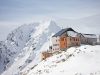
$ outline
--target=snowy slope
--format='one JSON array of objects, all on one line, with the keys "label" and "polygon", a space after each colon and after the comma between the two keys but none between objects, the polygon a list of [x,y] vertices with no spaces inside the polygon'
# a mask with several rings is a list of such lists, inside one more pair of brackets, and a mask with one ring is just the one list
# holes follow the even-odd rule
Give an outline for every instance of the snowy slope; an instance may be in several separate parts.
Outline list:
[{"label": "snowy slope", "polygon": [[85,45],[87,46],[76,47],[78,48],[73,47],[68,49],[67,52],[63,52],[60,54],[55,55],[39,63],[34,69],[30,70],[28,74],[25,75],[100,75],[100,48],[99,44],[98,46],[91,46]]},{"label": "snowy slope", "polygon": [[9,57],[10,60],[14,62],[10,64],[13,64],[9,66],[8,67],[6,70],[6,71],[3,72],[2,75],[19,75],[22,73],[20,72],[28,71],[31,67],[35,65],[39,62],[41,61],[40,58],[40,53],[42,50],[46,50],[48,49],[50,45],[49,40],[50,42],[50,38],[52,35],[60,30],[60,27],[56,25],[57,24],[53,21],[49,21],[51,20],[47,21],[44,21],[39,23],[35,23],[35,25],[31,24],[33,25],[24,25],[18,28],[19,29],[14,31],[10,34],[9,34],[7,39],[5,43],[6,43],[8,49],[13,51],[10,51],[15,53],[15,55],[11,58]]}]

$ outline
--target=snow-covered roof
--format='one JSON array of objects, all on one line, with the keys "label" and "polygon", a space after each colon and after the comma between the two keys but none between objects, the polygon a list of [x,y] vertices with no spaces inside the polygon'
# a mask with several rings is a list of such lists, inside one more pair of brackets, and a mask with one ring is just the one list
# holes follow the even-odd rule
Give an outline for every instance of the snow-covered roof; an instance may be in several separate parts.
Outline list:
[{"label": "snow-covered roof", "polygon": [[69,34],[72,32],[76,32],[71,28],[66,28],[64,29],[63,29],[54,35],[52,36],[55,37],[60,36],[64,33],[68,31],[71,31]]},{"label": "snow-covered roof", "polygon": [[78,33],[77,33],[73,31],[67,31],[67,35],[72,37],[76,37]]},{"label": "snow-covered roof", "polygon": [[96,38],[98,37],[94,34],[83,34],[84,37],[89,38]]}]

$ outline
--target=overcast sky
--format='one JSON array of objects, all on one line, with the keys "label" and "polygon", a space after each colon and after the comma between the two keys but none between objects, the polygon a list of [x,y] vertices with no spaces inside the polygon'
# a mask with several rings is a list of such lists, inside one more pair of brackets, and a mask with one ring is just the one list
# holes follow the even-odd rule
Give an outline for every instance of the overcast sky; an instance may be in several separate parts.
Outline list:
[{"label": "overcast sky", "polygon": [[[17,25],[30,22],[35,21],[41,20],[42,19],[46,17],[57,17],[61,18],[74,19],[78,19],[84,17],[90,16],[93,15],[100,14],[100,0],[0,0],[0,33],[1,37],[3,35],[7,35],[4,33],[7,33],[4,31],[2,31],[6,29],[6,31],[8,26],[8,30],[7,32],[11,30],[12,29],[16,27],[16,25]],[[2,34],[3,32],[4,34]]]},{"label": "overcast sky", "polygon": [[18,21],[18,22],[20,21],[24,21],[33,19],[33,21],[36,17],[36,19],[41,18],[44,16],[49,16],[69,18],[79,18],[92,15],[100,13],[100,0],[0,0],[0,21],[3,22],[3,21],[10,22],[8,21],[14,22]]}]

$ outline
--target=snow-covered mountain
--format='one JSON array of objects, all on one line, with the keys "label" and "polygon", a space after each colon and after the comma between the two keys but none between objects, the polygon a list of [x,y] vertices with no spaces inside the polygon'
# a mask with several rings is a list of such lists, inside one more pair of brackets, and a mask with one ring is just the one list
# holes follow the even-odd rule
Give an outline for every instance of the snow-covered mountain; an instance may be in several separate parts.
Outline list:
[{"label": "snow-covered mountain", "polygon": [[[56,25],[57,24],[53,21],[42,21],[44,22],[30,24],[28,25],[23,25],[20,27],[11,32],[8,36],[6,41],[2,42],[0,42],[0,68],[2,75],[13,75],[17,74],[19,75],[19,73],[25,68],[29,69],[32,67],[30,66],[27,68],[27,65],[29,65],[29,63],[32,63],[33,66],[39,62],[40,60],[41,62],[39,55],[41,54],[39,54],[42,50],[46,50],[48,49],[50,45],[49,40],[50,42],[50,38],[52,35],[60,30],[60,27]],[[7,71],[4,71],[5,70]]]},{"label": "snow-covered mountain", "polygon": [[99,61],[100,53],[100,46],[90,46],[86,45],[78,47],[72,47],[63,52],[59,54],[55,54],[55,55],[42,61],[40,57],[41,51],[49,50],[48,49],[51,44],[51,36],[60,30],[61,30],[61,26],[60,28],[54,21],[47,20],[49,21],[42,21],[42,22],[25,25],[23,25],[11,32],[8,36],[6,40],[7,41],[1,41],[0,44],[0,75],[57,75],[55,74],[60,75],[100,75],[100,59]]},{"label": "snow-covered mountain", "polygon": [[33,31],[34,33],[35,28],[33,27],[39,25],[38,23],[33,23],[35,24],[25,25],[24,25],[18,28],[10,33],[9,34],[7,37],[6,41],[2,42],[1,43],[0,49],[2,53],[1,54],[1,61],[0,62],[3,62],[1,63],[0,63],[0,66],[2,64],[4,67],[0,67],[0,70],[4,70],[8,67],[14,62],[14,58],[19,55],[20,52],[22,52],[22,48],[23,49],[30,38],[30,35]]}]

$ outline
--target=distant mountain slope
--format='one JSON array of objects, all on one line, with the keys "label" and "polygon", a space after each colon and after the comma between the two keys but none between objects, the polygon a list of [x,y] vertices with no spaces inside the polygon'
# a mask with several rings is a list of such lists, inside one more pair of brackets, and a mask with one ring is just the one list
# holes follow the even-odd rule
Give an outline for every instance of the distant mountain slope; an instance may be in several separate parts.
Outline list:
[{"label": "distant mountain slope", "polygon": [[[8,56],[4,58],[3,57],[1,58],[6,60],[6,58],[10,61],[6,63],[8,64],[5,64],[5,65],[7,69],[4,70],[7,70],[3,72],[2,75],[17,75],[17,74],[19,75],[20,72],[23,71],[24,68],[29,69],[29,67],[31,67],[30,68],[42,60],[40,60],[40,55],[39,53],[44,50],[47,50],[49,48],[50,42],[49,44],[50,38],[52,35],[60,30],[60,27],[56,25],[57,24],[53,21],[44,21],[42,22],[28,25],[24,25],[15,30],[11,33],[8,35],[7,39],[4,44],[6,45],[7,49],[4,50],[8,52],[6,54],[4,51],[4,54]],[[26,67],[30,64],[32,64],[32,66],[29,66],[28,68]]]},{"label": "distant mountain slope", "polygon": [[84,32],[85,33],[91,33],[100,34],[100,29],[99,31],[100,27],[100,14],[96,15],[86,17],[79,19],[72,20],[70,19],[60,19],[56,20],[57,24],[62,25],[60,26],[65,28],[66,27],[71,27],[82,33]]},{"label": "distant mountain slope", "polygon": [[3,67],[0,67],[0,71],[3,70],[4,70],[8,67],[14,62],[14,58],[19,55],[19,54],[25,46],[28,41],[30,38],[30,34],[35,31],[35,27],[38,25],[39,25],[39,23],[35,23],[33,24],[20,26],[20,27],[14,30],[10,33],[9,34],[7,37],[6,41],[2,42],[1,41],[0,49],[2,53],[0,53],[1,57],[1,60],[0,63],[1,61],[0,66],[2,63]]}]

